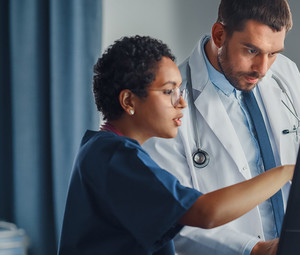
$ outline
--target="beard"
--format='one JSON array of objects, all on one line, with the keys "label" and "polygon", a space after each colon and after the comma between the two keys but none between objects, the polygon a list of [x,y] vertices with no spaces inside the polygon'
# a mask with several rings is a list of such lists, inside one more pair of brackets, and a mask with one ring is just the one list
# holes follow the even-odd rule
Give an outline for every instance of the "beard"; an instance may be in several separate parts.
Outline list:
[{"label": "beard", "polygon": [[243,91],[249,91],[253,89],[257,84],[249,83],[246,82],[242,83],[242,78],[245,77],[249,77],[260,80],[264,77],[264,75],[260,75],[260,73],[256,72],[250,72],[234,71],[234,65],[231,61],[228,51],[228,43],[229,42],[225,41],[223,46],[219,50],[217,58],[218,64],[221,71],[227,80],[230,82],[232,86],[238,90]]}]

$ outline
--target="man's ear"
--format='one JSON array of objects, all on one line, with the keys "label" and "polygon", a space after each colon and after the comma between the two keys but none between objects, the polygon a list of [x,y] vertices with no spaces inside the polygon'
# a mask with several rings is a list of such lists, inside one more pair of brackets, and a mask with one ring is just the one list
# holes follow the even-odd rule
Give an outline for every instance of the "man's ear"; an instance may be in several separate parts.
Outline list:
[{"label": "man's ear", "polygon": [[223,24],[219,22],[217,22],[213,24],[212,31],[211,30],[212,39],[217,48],[221,48],[223,45],[225,41],[226,37],[226,32]]},{"label": "man's ear", "polygon": [[130,115],[133,115],[135,111],[135,105],[134,101],[135,95],[128,89],[124,89],[126,90],[122,90],[119,95],[119,101],[121,106],[124,110],[124,111]]}]

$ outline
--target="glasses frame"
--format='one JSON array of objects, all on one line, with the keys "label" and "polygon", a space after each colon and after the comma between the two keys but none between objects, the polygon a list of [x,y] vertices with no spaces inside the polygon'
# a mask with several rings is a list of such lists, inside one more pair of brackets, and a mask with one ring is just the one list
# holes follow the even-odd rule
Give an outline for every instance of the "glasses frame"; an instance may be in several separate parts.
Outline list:
[{"label": "glasses frame", "polygon": [[187,92],[186,88],[181,89],[180,87],[176,87],[172,89],[147,89],[150,91],[164,91],[165,93],[166,94],[171,95],[171,104],[175,107],[177,107],[182,96],[185,101]]}]

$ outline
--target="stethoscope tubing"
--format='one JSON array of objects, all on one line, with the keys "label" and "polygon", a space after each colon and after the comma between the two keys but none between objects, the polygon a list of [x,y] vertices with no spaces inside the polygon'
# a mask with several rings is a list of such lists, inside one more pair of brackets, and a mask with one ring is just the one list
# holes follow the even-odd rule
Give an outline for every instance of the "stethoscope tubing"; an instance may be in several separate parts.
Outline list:
[{"label": "stethoscope tubing", "polygon": [[[192,119],[193,129],[196,139],[196,146],[197,150],[192,153],[192,157],[193,163],[196,168],[203,168],[207,166],[209,164],[210,158],[209,154],[204,150],[201,147],[200,137],[199,132],[196,114],[196,108],[194,102],[193,91],[192,87],[191,74],[189,62],[187,62],[187,88],[190,104],[191,102],[191,109]],[[281,90],[286,96],[291,105],[293,109],[293,112],[288,106],[282,99],[281,101],[284,105],[295,118],[296,118],[298,122],[298,126],[299,128],[300,119],[298,115],[294,105],[286,90],[281,81],[275,74],[272,74],[272,78],[274,79]],[[284,134],[288,134],[296,131],[292,130],[283,130],[282,133]]]},{"label": "stethoscope tubing", "polygon": [[196,137],[196,151],[192,153],[192,155],[193,165],[197,168],[203,168],[207,166],[209,164],[210,158],[209,154],[205,151],[201,149],[200,137],[199,132],[197,119],[196,114],[196,108],[194,102],[192,85],[191,78],[191,73],[189,63],[187,63],[187,88],[189,99],[191,103],[192,107],[191,105],[192,120],[194,133]]}]

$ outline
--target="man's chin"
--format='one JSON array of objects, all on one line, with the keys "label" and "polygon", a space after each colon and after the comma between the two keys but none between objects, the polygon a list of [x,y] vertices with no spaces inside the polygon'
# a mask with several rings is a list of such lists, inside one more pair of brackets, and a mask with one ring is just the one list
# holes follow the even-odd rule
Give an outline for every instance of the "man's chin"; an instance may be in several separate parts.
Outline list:
[{"label": "man's chin", "polygon": [[257,84],[258,83],[252,84],[253,83],[248,83],[244,85],[233,86],[238,90],[244,92],[248,92],[252,90]]}]

